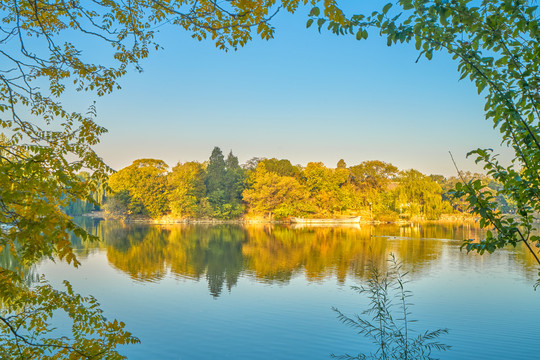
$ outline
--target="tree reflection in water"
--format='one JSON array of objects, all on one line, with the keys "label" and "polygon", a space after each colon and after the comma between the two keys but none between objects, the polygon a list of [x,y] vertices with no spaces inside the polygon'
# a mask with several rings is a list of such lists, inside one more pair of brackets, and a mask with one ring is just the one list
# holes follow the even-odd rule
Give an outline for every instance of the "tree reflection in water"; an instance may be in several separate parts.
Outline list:
[{"label": "tree reflection in water", "polygon": [[[108,261],[116,268],[126,273],[136,281],[155,282],[169,276],[198,280],[206,278],[211,296],[218,298],[225,287],[230,291],[236,284],[240,276],[254,277],[257,281],[267,283],[287,283],[296,276],[305,276],[308,281],[319,281],[333,276],[342,284],[348,276],[364,279],[369,275],[365,270],[370,261],[382,271],[386,269],[388,256],[391,252],[403,263],[405,270],[418,275],[427,270],[429,264],[439,258],[448,239],[480,239],[483,233],[475,224],[457,224],[387,225],[352,227],[312,227],[294,228],[289,226],[257,225],[242,226],[230,224],[214,225],[163,225],[124,224],[118,222],[105,221],[85,224],[104,241],[97,244],[77,244],[80,257],[98,247],[106,249]],[[532,267],[532,263],[522,251],[516,251],[515,258],[526,267]],[[457,247],[460,242],[451,242]],[[464,251],[460,256],[468,256]]]}]

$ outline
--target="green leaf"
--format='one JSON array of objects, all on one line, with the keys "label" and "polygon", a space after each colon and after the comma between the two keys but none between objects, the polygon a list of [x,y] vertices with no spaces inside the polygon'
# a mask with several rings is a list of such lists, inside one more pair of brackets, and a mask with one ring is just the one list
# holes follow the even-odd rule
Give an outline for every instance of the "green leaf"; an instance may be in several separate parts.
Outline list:
[{"label": "green leaf", "polygon": [[442,7],[439,13],[439,18],[440,22],[443,26],[447,26],[448,24],[448,23],[447,19],[449,10],[445,7]]},{"label": "green leaf", "polygon": [[408,10],[413,9],[413,7],[412,0],[402,0],[401,3],[402,6],[404,10]]}]

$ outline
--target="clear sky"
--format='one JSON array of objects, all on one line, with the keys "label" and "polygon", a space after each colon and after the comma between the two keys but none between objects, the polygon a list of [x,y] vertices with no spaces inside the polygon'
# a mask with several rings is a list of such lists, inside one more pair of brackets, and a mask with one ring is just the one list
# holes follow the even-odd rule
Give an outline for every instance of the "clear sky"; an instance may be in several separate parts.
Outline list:
[{"label": "clear sky", "polygon": [[448,151],[452,152],[462,170],[480,170],[472,160],[465,160],[465,153],[477,147],[497,148],[500,142],[498,133],[484,117],[483,98],[467,80],[459,81],[457,66],[447,54],[436,54],[432,61],[422,59],[416,64],[417,54],[413,45],[386,46],[386,41],[373,33],[367,41],[356,41],[353,36],[341,37],[305,28],[307,9],[294,14],[279,13],[273,22],[277,30],[275,39],[269,41],[255,40],[237,51],[224,52],[216,49],[211,42],[198,42],[182,31],[171,27],[162,27],[156,37],[165,50],[155,52],[142,63],[144,73],[133,72],[121,80],[123,89],[103,98],[79,97],[77,106],[88,106],[96,99],[99,123],[109,130],[96,150],[116,170],[139,158],[159,158],[172,166],[178,162],[207,160],[213,147],[218,146],[226,153],[232,149],[242,163],[253,157],[268,157],[287,158],[294,164],[306,164],[311,161],[321,161],[332,168],[341,157],[351,166],[366,160],[380,160],[392,163],[402,169],[414,168],[428,174],[455,175]]}]

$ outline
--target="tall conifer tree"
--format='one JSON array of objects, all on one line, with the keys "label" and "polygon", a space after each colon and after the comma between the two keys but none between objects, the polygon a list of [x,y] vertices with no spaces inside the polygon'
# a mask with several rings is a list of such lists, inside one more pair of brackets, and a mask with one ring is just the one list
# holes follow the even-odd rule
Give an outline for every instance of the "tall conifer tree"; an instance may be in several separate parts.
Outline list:
[{"label": "tall conifer tree", "polygon": [[214,147],[210,157],[207,169],[206,185],[208,198],[215,210],[219,210],[219,207],[224,203],[225,195],[224,189],[226,184],[224,184],[226,167],[223,153],[219,147]]},{"label": "tall conifer tree", "polygon": [[241,200],[241,194],[243,190],[243,171],[239,164],[238,158],[230,151],[227,158],[225,162],[226,167],[225,180],[225,191],[226,201],[232,204],[240,204]]}]

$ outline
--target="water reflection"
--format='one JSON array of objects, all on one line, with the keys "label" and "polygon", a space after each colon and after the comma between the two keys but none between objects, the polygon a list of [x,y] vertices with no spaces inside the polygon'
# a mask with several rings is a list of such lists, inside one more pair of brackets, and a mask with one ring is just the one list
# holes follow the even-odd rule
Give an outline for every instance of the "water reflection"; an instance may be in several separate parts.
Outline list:
[{"label": "water reflection", "polygon": [[[9,272],[20,273],[24,282],[28,285],[37,282],[39,277],[34,267],[30,267],[20,263],[11,253],[10,249],[11,248],[7,247],[0,250],[0,274],[5,275]],[[6,274],[2,273],[4,269],[7,271]]]},{"label": "water reflection", "polygon": [[[429,270],[429,265],[441,257],[446,248],[450,247],[457,257],[467,257],[466,252],[459,253],[459,241],[451,240],[480,239],[483,234],[482,230],[473,224],[457,224],[387,225],[352,227],[298,227],[259,225],[246,226],[232,225],[173,225],[163,226],[126,224],[115,222],[86,222],[89,231],[103,239],[101,243],[77,243],[78,253],[82,257],[98,248],[105,248],[110,264],[139,282],[154,282],[169,276],[207,281],[210,294],[214,297],[219,297],[225,287],[229,292],[236,284],[240,276],[247,276],[264,283],[287,283],[296,276],[305,276],[308,281],[319,281],[333,276],[342,284],[347,277],[366,278],[366,265],[371,261],[384,271],[390,252],[404,263],[406,270],[418,276]],[[530,274],[534,273],[534,258],[519,248],[512,252],[513,259]]]}]

